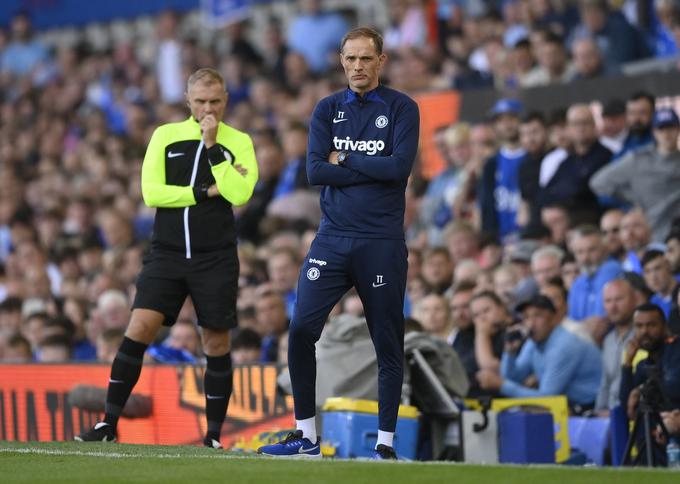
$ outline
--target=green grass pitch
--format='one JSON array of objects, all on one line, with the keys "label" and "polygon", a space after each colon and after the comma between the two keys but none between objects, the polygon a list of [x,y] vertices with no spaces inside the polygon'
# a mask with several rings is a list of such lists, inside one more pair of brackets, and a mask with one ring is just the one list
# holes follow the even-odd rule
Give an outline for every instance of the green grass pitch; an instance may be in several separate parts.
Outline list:
[{"label": "green grass pitch", "polygon": [[361,483],[407,483],[496,484],[509,483],[528,484],[532,483],[551,484],[568,483],[619,484],[652,482],[656,484],[680,482],[680,473],[667,470],[582,468],[551,466],[476,466],[452,463],[388,462],[354,461],[325,459],[320,461],[284,460],[254,456],[246,456],[198,447],[180,446],[157,446],[64,442],[46,443],[0,442],[0,480],[3,484],[16,483],[113,483],[124,482],[193,483],[204,482],[265,484],[336,483],[350,484]]}]

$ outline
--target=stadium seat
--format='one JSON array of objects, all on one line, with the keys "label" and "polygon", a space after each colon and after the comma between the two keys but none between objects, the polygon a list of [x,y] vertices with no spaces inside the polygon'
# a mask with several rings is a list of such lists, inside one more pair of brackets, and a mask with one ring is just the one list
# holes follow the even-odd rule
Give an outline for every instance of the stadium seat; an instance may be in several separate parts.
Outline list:
[{"label": "stadium seat", "polygon": [[588,459],[599,466],[604,466],[605,454],[609,441],[609,434],[610,422],[608,418],[592,417],[594,418],[580,417],[570,417],[568,425],[569,431],[569,436],[572,450],[577,449],[584,453]]}]

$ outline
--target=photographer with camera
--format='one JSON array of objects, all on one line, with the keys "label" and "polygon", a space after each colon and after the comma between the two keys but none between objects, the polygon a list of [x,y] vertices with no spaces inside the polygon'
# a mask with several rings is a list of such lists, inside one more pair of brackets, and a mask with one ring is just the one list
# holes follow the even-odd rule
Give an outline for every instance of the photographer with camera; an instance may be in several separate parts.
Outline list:
[{"label": "photographer with camera", "polygon": [[[672,420],[673,410],[680,409],[680,338],[673,336],[669,337],[664,312],[658,305],[646,303],[636,308],[633,320],[635,335],[626,348],[622,369],[620,399],[622,403],[627,402],[627,411],[629,418],[637,421],[631,439],[635,441],[639,451],[649,445],[653,448],[648,451],[639,453],[639,463],[665,465],[665,453],[663,449],[666,435],[660,436],[657,428],[662,420],[661,412],[670,412],[668,420]],[[655,435],[651,436],[639,432],[638,423],[641,414],[646,414],[647,424]],[[634,369],[638,349],[647,351],[647,357],[638,362]]]},{"label": "photographer with camera", "polygon": [[[483,389],[499,389],[502,395],[510,397],[533,397],[553,395],[566,395],[573,414],[580,414],[593,408],[599,387],[602,370],[600,351],[592,344],[586,342],[560,326],[560,317],[550,298],[540,295],[519,305],[517,309],[523,316],[522,326],[528,331],[529,340],[522,344],[522,337],[509,330],[501,363],[501,376],[488,372],[481,371],[477,376]],[[537,388],[531,388],[523,383],[533,374],[537,381]]]}]

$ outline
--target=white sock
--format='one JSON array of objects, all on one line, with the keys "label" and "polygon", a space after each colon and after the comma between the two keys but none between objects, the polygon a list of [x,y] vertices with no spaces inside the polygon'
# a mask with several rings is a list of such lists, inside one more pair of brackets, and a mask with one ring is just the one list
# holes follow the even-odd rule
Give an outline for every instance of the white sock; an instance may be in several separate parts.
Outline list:
[{"label": "white sock", "polygon": [[379,430],[378,432],[378,436],[376,446],[377,450],[377,446],[381,444],[389,447],[393,447],[393,444],[394,432],[387,432]]},{"label": "white sock", "polygon": [[300,420],[296,420],[296,424],[297,430],[301,430],[303,433],[303,438],[309,439],[312,443],[316,443],[317,439],[316,427],[315,422],[315,417],[311,417],[306,419]]}]

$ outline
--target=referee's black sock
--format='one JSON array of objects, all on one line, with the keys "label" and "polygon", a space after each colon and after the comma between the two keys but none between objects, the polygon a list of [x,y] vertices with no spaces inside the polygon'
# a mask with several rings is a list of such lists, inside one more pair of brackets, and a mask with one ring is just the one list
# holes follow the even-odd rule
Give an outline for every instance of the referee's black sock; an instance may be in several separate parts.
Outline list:
[{"label": "referee's black sock", "polygon": [[207,366],[204,378],[204,384],[206,403],[206,413],[208,429],[206,437],[219,441],[223,422],[225,418],[230,397],[232,392],[233,382],[233,375],[231,357],[230,352],[222,356],[207,356]]},{"label": "referee's black sock", "polygon": [[124,337],[123,341],[113,362],[110,377],[105,408],[105,415],[104,422],[110,425],[115,429],[118,421],[126,402],[139,378],[141,372],[143,361],[143,356],[148,345]]}]

